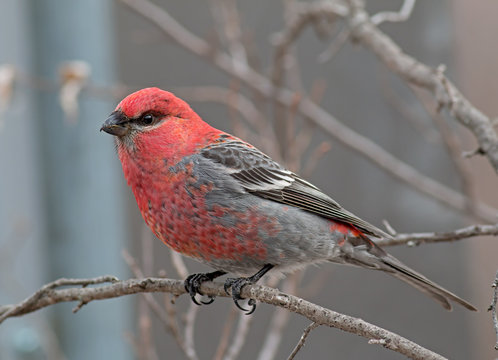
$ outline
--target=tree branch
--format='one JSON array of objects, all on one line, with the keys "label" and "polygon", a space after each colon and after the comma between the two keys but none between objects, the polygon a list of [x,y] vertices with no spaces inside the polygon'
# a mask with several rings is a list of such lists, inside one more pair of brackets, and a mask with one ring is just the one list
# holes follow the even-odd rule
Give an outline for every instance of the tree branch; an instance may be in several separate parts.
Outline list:
[{"label": "tree branch", "polygon": [[380,239],[375,242],[380,246],[409,245],[411,246],[418,245],[422,243],[432,243],[454,241],[479,236],[498,236],[498,224],[493,225],[474,225],[448,232],[432,232],[420,233],[400,234],[396,234],[390,239]]},{"label": "tree branch", "polygon": [[[46,306],[51,305],[51,303],[46,304],[41,299],[46,299],[46,295],[51,293],[55,288],[63,286],[69,286],[80,285],[84,287],[84,288],[89,285],[100,284],[107,282],[111,282],[114,283],[120,280],[116,277],[108,275],[90,279],[70,279],[62,278],[45,285],[32,295],[17,305],[1,306],[0,309],[0,324],[8,317],[21,315],[25,313],[31,312]],[[79,304],[73,310],[74,313],[79,310],[83,305],[87,303],[86,299],[82,298],[68,300],[71,301],[79,301]],[[33,310],[22,312],[26,309],[33,309]],[[65,300],[60,300],[60,302]]]},{"label": "tree branch", "polygon": [[298,343],[288,358],[288,360],[293,360],[299,351],[304,347],[306,339],[312,330],[313,330],[320,325],[315,322],[314,322],[307,326],[302,335]]},{"label": "tree branch", "polygon": [[[283,336],[291,314],[284,309],[278,307],[274,312],[263,344],[260,349],[257,360],[271,360],[276,358],[277,352]],[[282,284],[282,288],[284,292],[297,293],[299,283],[302,278],[302,272],[296,272],[285,278]]]},{"label": "tree branch", "polygon": [[372,24],[379,25],[384,22],[399,22],[406,21],[410,17],[412,12],[415,5],[416,0],[404,0],[404,1],[399,12],[383,11],[376,14],[371,17]]},{"label": "tree branch", "polygon": [[351,29],[351,36],[357,43],[361,44],[376,55],[383,62],[385,66],[398,75],[406,82],[429,91],[434,97],[440,106],[448,109],[455,119],[472,132],[479,145],[480,152],[487,157],[494,170],[498,173],[498,136],[489,117],[485,115],[471,104],[469,100],[465,98],[457,88],[443,73],[422,63],[403,52],[399,46],[389,37],[374,25],[364,7],[364,2],[360,0],[350,0],[351,6],[351,13],[347,16]]},{"label": "tree branch", "polygon": [[492,302],[489,308],[488,307],[488,311],[491,311],[492,315],[492,319],[496,336],[495,350],[498,350],[498,316],[497,312],[498,292],[498,273],[497,271],[495,279],[492,285],[493,291],[493,297]]},{"label": "tree branch", "polygon": [[[180,280],[157,278],[131,279],[119,282],[115,277],[106,276],[93,279],[60,279],[46,285],[19,304],[0,306],[0,323],[9,317],[20,316],[57,303],[77,301],[81,304],[86,304],[94,300],[100,300],[141,293],[166,292],[178,295],[185,293],[184,282]],[[277,306],[299,314],[320,325],[326,325],[373,340],[384,347],[413,359],[426,359],[441,360],[445,358],[405,338],[363,320],[329,310],[300,298],[269,287],[253,285],[246,285],[242,290],[242,297],[251,298],[267,304]],[[202,284],[201,291],[207,296],[227,297],[221,282],[208,282]],[[112,282],[112,284],[95,287],[86,287],[87,285],[100,284],[104,282]],[[81,285],[83,288],[57,288],[68,285]]]}]

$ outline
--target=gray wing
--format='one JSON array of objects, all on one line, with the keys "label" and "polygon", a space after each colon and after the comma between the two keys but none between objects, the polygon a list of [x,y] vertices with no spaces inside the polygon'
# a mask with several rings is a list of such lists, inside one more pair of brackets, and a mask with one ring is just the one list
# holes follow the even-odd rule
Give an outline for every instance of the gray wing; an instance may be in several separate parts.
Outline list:
[{"label": "gray wing", "polygon": [[228,174],[234,178],[246,191],[258,196],[288,205],[294,206],[332,220],[351,224],[367,234],[382,238],[389,237],[386,233],[344,209],[340,204],[325,194],[315,186],[292,172],[284,168],[262,152],[239,140],[227,140],[218,144],[212,145],[202,150],[201,155],[206,158],[224,166]]}]

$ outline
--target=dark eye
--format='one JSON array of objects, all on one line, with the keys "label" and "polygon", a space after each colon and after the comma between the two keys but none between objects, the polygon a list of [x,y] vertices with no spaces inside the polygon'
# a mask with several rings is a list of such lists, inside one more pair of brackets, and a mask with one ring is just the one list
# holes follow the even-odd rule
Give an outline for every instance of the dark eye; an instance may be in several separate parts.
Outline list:
[{"label": "dark eye", "polygon": [[142,122],[146,125],[150,125],[152,124],[154,120],[154,116],[151,114],[145,114],[142,118]]}]

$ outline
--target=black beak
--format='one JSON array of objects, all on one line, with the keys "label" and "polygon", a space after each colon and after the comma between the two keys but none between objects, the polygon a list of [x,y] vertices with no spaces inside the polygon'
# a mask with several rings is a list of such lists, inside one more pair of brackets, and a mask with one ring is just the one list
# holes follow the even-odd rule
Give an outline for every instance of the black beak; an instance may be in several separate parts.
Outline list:
[{"label": "black beak", "polygon": [[110,115],[106,120],[99,131],[104,131],[109,134],[120,137],[125,136],[129,132],[129,128],[128,124],[130,119],[120,111],[113,111]]}]

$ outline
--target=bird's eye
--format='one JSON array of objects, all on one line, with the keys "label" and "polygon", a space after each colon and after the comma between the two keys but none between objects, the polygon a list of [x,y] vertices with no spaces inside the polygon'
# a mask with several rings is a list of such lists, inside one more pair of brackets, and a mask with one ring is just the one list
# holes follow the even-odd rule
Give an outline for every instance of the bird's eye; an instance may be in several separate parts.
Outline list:
[{"label": "bird's eye", "polygon": [[142,117],[142,121],[144,125],[150,125],[152,124],[154,120],[154,116],[151,114],[146,114]]}]

